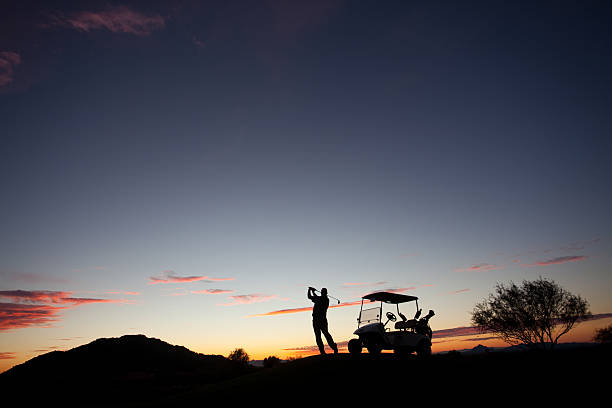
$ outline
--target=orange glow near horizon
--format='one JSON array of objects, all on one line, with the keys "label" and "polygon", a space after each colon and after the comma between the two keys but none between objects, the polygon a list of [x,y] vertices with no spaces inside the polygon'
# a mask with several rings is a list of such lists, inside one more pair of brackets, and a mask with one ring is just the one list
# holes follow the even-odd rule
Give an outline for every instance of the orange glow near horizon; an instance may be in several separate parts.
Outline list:
[{"label": "orange glow near horizon", "polygon": [[[437,338],[434,334],[432,350],[433,354],[455,350],[462,350],[471,349],[480,344],[489,347],[508,347],[508,344],[490,334],[471,334],[467,333],[461,336]],[[301,358],[319,354],[313,337],[301,345],[289,345],[285,348],[268,349],[267,347],[244,344],[244,348],[252,360],[261,360],[269,356],[276,356],[282,359],[295,358]],[[612,324],[612,317],[582,322],[571,331],[560,339],[560,343],[583,342],[591,342],[596,330]],[[0,359],[0,374],[14,366],[22,363],[31,358],[54,350],[49,349],[42,352],[32,353],[4,353]],[[340,353],[347,353],[347,343],[349,339],[338,339]],[[229,354],[216,352],[209,350],[202,350],[198,347],[191,347],[192,351],[204,354]],[[326,349],[328,353],[332,352],[326,344]],[[71,349],[67,347],[63,350]],[[75,347],[82,344],[76,344]]]}]

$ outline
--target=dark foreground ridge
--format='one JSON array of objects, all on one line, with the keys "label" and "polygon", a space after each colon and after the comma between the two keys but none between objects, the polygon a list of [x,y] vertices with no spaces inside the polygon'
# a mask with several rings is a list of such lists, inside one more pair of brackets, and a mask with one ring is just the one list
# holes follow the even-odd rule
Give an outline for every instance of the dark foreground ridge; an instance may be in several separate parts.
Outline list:
[{"label": "dark foreground ridge", "polygon": [[582,404],[594,401],[606,391],[607,376],[612,358],[612,348],[606,346],[574,347],[553,352],[531,351],[460,353],[437,354],[427,358],[386,354],[375,356],[365,353],[356,358],[347,354],[307,357],[268,368],[245,367],[220,356],[203,355],[141,335],[99,340],[65,352],[53,352],[35,358],[0,375],[0,391],[5,397],[27,400],[61,401],[63,406],[129,406],[146,407],[169,406],[185,407],[209,405],[216,401],[249,403],[262,402],[275,406],[292,406],[299,402],[339,402],[356,405],[377,400],[406,403],[447,401],[456,404],[487,404],[503,402],[523,406],[539,403],[565,402],[568,397],[578,396]]},{"label": "dark foreground ridge", "polygon": [[55,400],[62,395],[62,404],[78,406],[107,405],[152,401],[189,390],[197,386],[237,377],[255,369],[241,365],[219,355],[205,355],[191,351],[184,347],[172,345],[155,338],[149,338],[143,335],[126,335],[119,338],[100,338],[88,344],[66,351],[54,351],[36,357],[7,371],[0,375],[0,391],[4,395],[24,397],[28,400],[37,399]]}]

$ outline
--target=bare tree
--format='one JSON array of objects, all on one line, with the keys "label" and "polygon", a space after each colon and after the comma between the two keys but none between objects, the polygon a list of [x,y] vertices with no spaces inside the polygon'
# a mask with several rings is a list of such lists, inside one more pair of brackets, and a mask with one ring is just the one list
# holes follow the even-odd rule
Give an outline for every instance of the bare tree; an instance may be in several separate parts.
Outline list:
[{"label": "bare tree", "polygon": [[577,322],[591,316],[587,301],[578,296],[572,294],[554,282],[541,278],[534,281],[523,281],[520,287],[511,282],[508,286],[497,283],[495,292],[487,299],[475,306],[471,314],[472,323],[483,331],[496,333],[505,341],[511,344],[524,344],[533,346],[539,343],[544,347],[549,343],[551,350],[556,345],[560,337],[569,332]]}]

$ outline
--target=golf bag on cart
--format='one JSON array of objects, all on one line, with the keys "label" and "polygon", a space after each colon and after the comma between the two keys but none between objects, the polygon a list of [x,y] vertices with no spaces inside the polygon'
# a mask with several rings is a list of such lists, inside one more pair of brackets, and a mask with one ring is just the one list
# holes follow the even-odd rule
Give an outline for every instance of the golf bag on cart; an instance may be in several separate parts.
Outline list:
[{"label": "golf bag on cart", "polygon": [[433,310],[429,310],[428,314],[417,321],[417,323],[415,327],[415,332],[419,334],[427,336],[428,336],[430,340],[432,337],[432,331],[429,325],[429,321],[435,314]]}]

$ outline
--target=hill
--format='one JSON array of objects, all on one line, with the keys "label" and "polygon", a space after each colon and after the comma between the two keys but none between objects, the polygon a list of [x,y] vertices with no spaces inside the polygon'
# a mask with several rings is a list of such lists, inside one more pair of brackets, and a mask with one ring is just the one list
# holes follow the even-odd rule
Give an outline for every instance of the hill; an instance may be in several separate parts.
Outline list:
[{"label": "hill", "polygon": [[76,399],[75,405],[102,405],[128,402],[141,402],[160,398],[182,392],[195,386],[223,380],[241,375],[254,369],[250,367],[244,367],[222,356],[214,355],[205,355],[193,352],[184,347],[172,345],[155,338],[149,338],[143,335],[127,335],[119,338],[102,338],[67,351],[55,351],[38,356],[5,372],[0,375],[0,390],[3,394],[22,393],[32,398],[56,395],[60,392]]}]

